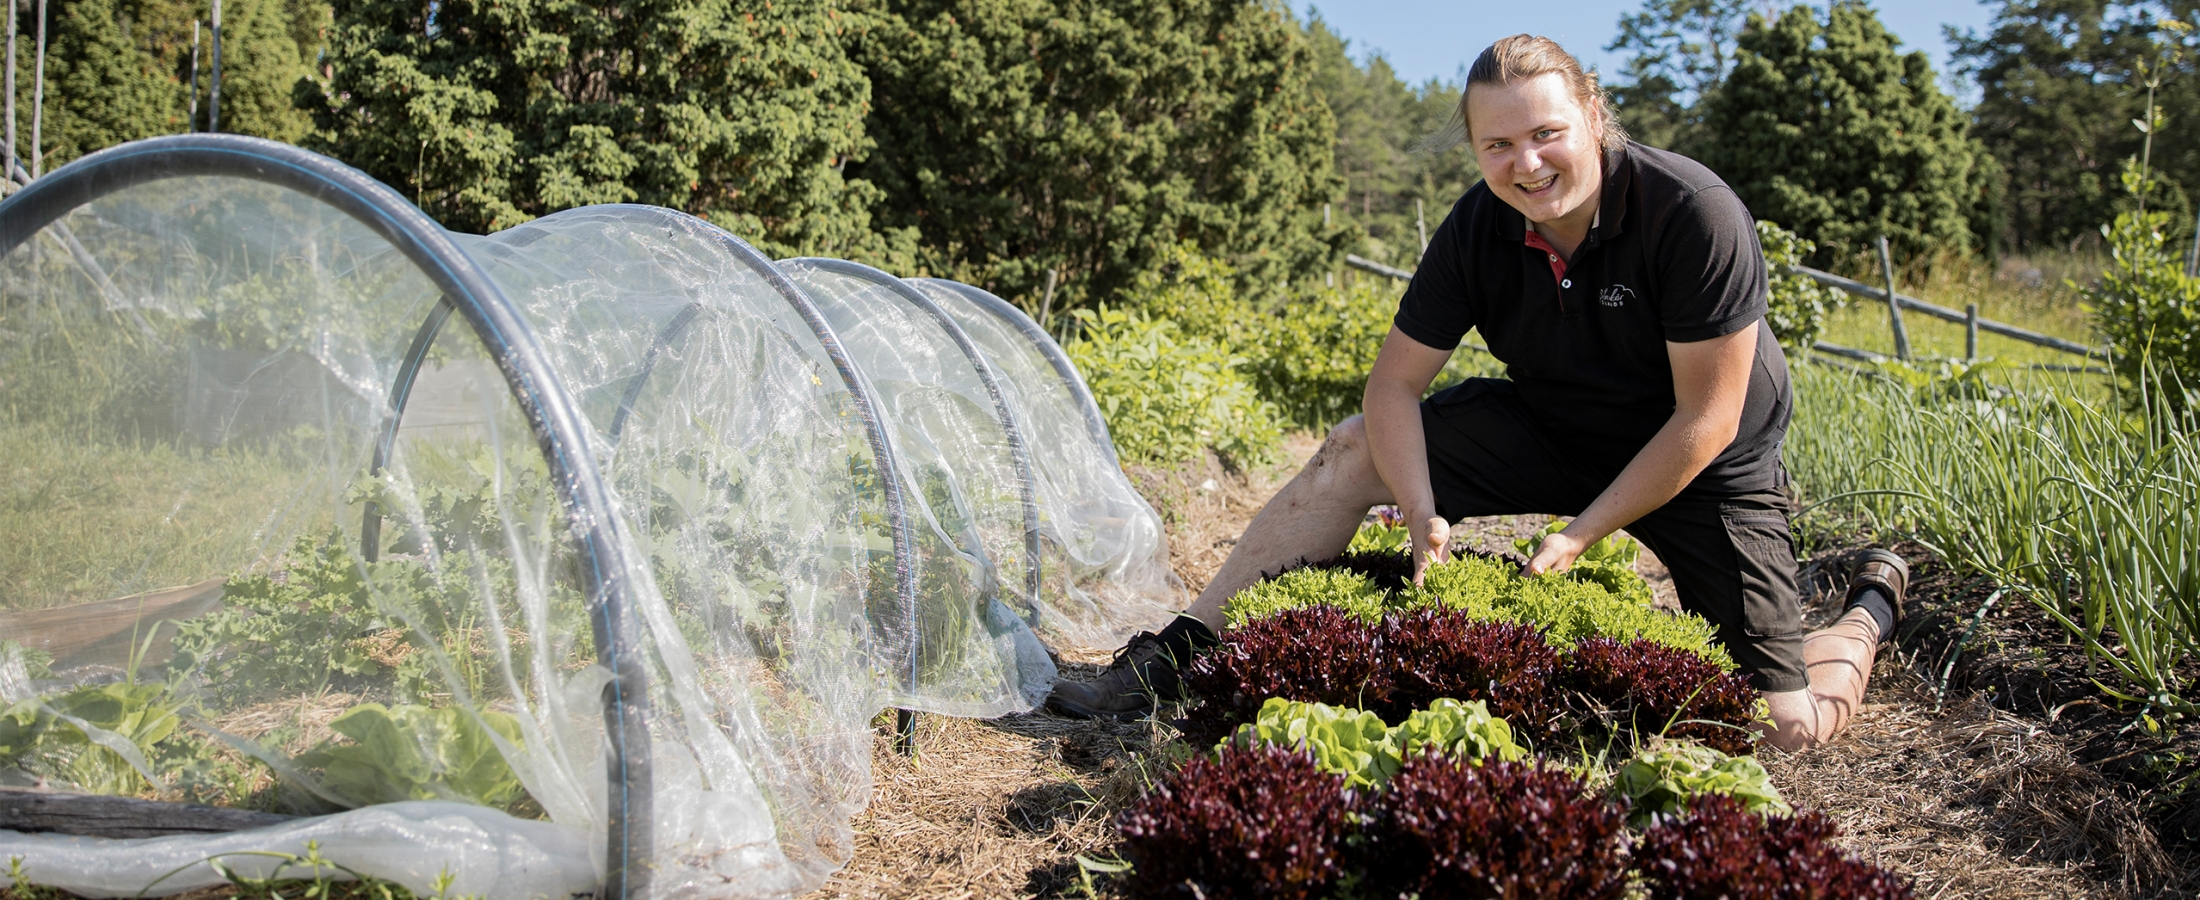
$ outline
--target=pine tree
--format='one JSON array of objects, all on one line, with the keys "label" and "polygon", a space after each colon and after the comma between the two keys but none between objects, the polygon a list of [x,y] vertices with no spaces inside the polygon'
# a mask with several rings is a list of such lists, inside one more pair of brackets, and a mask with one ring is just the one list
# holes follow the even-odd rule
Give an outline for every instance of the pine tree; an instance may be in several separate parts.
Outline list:
[{"label": "pine tree", "polygon": [[1623,73],[1607,79],[1607,86],[1632,139],[1655,147],[1670,148],[1685,145],[1693,139],[1699,100],[1719,88],[1732,64],[1738,34],[1746,22],[1747,0],[1646,0],[1640,10],[1620,18],[1617,35],[1605,50],[1631,53]]},{"label": "pine tree", "polygon": [[1331,31],[1316,11],[1306,27],[1317,69],[1314,83],[1336,121],[1335,166],[1346,182],[1344,196],[1335,209],[1337,220],[1357,226],[1365,236],[1351,252],[1390,264],[1411,269],[1421,255],[1419,214],[1431,230],[1480,175],[1470,152],[1462,146],[1431,154],[1420,145],[1451,116],[1460,96],[1458,84],[1437,79],[1415,87],[1404,82],[1378,52],[1361,64],[1350,57],[1348,41]]},{"label": "pine tree", "polygon": [[332,78],[321,96],[310,99],[321,134],[311,145],[396,186],[449,228],[484,231],[506,228],[566,207],[609,202],[638,202],[675,208],[702,216],[776,254],[815,253],[855,257],[886,252],[869,227],[867,207],[880,196],[871,185],[842,177],[842,167],[872,146],[862,132],[869,101],[869,81],[841,49],[853,16],[829,4],[734,0],[650,0],[598,5],[565,0],[448,0],[439,4],[362,0],[339,8],[329,41]]},{"label": "pine tree", "polygon": [[[2138,156],[2144,135],[2130,124],[2144,115],[2145,89],[2135,84],[2134,63],[2149,54],[2149,41],[2164,5],[2093,0],[2007,0],[1986,35],[1968,33],[1954,38],[1956,60],[1982,90],[1972,130],[2007,172],[2007,243],[2019,249],[2099,243],[2100,226],[2131,205],[2131,195],[2119,187],[2119,168],[2126,158]],[[2179,233],[2192,214],[2182,187],[2200,183],[2200,86],[2189,58],[2166,80],[2157,101],[2168,119],[2154,141],[2153,166]],[[2171,16],[2188,19],[2200,3],[2184,0],[2166,5]]]},{"label": "pine tree", "polygon": [[1738,41],[1735,66],[1723,84],[1705,100],[1697,157],[1726,179],[1757,217],[1778,222],[1817,244],[1819,264],[1860,262],[1875,250],[1877,235],[1886,234],[1900,259],[1928,260],[1940,252],[1964,253],[1982,245],[1978,235],[1996,168],[1968,132],[1965,118],[1938,86],[1925,53],[1897,53],[1897,42],[1864,2],[1839,0],[1821,21],[1811,8],[1797,5],[1773,21],[1753,14]]},{"label": "pine tree", "polygon": [[849,169],[885,190],[878,216],[890,226],[921,230],[926,267],[1037,304],[1047,269],[1062,275],[1055,308],[1110,299],[1184,240],[1229,261],[1248,282],[1267,285],[1316,274],[1341,254],[1349,229],[1322,226],[1322,203],[1336,201],[1340,185],[1332,167],[1333,119],[1312,85],[1315,69],[1306,36],[1285,10],[1252,0],[876,0],[874,25],[860,33],[853,49],[871,76],[875,106],[865,126],[881,150]]}]

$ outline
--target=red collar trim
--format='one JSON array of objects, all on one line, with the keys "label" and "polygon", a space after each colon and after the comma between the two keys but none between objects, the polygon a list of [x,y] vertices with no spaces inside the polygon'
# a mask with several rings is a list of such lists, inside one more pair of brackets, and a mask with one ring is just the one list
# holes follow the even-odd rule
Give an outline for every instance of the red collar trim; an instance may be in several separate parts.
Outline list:
[{"label": "red collar trim", "polygon": [[1542,252],[1547,256],[1555,284],[1564,282],[1568,264],[1545,239],[1532,228],[1528,228],[1524,236],[1524,244]]}]

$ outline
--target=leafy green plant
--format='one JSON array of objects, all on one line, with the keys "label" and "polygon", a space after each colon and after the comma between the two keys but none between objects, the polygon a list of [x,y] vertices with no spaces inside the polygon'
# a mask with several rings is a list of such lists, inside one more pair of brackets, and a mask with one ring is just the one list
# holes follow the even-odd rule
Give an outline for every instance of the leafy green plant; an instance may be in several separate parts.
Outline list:
[{"label": "leafy green plant", "polygon": [[1791,353],[1811,348],[1824,330],[1827,316],[1846,305],[1848,295],[1794,271],[1793,267],[1805,264],[1817,248],[1814,243],[1775,223],[1759,219],[1756,224],[1758,241],[1766,263],[1769,277],[1768,309],[1766,319],[1775,336]]},{"label": "leafy green plant", "polygon": [[1406,759],[1426,753],[1439,753],[1474,763],[1493,757],[1507,761],[1523,759],[1527,751],[1515,742],[1507,721],[1491,716],[1484,703],[1439,699],[1427,709],[1414,711],[1398,727],[1387,726],[1377,714],[1364,710],[1273,698],[1264,703],[1254,721],[1243,726],[1222,745],[1248,748],[1264,745],[1309,752],[1322,770],[1345,776],[1349,786],[1366,788],[1382,785],[1398,772]]},{"label": "leafy green plant", "polygon": [[175,734],[181,719],[165,685],[118,682],[80,687],[57,695],[21,700],[0,713],[0,756],[28,771],[65,781],[91,793],[134,794],[146,785],[145,776],[160,745]]},{"label": "leafy green plant", "polygon": [[1674,741],[1641,752],[1617,769],[1613,792],[1631,802],[1631,818],[1638,823],[1647,822],[1653,814],[1676,816],[1685,812],[1696,799],[1709,795],[1733,797],[1751,812],[1793,815],[1793,809],[1781,796],[1764,767],[1754,757],[1729,755],[1695,742]]},{"label": "leafy green plant", "polygon": [[1127,809],[1115,820],[1123,839],[1123,856],[1134,865],[1126,886],[1133,898],[1200,897],[1237,900],[1300,899],[1329,896],[1347,872],[1347,840],[1357,829],[1362,794],[1347,788],[1342,777],[1319,767],[1306,753],[1266,745],[1249,748],[1225,747],[1213,756],[1197,755]]},{"label": "leafy green plant", "polygon": [[1248,359],[1210,340],[1183,336],[1177,322],[1123,309],[1103,307],[1096,310],[1080,309],[1073,314],[1084,324],[1079,338],[1065,347],[1101,408],[1120,455],[1129,462],[1172,464],[1189,460],[1210,448],[1231,465],[1243,467],[1262,465],[1273,459],[1280,446],[1281,428],[1274,405],[1262,400],[1243,370]]},{"label": "leafy green plant", "polygon": [[1479,762],[1483,760],[1517,761],[1526,758],[1528,752],[1514,740],[1513,732],[1506,720],[1492,715],[1482,701],[1462,701],[1440,697],[1426,709],[1414,711],[1386,736],[1386,741],[1401,760],[1426,753],[1438,753],[1458,760]]},{"label": "leafy green plant", "polygon": [[[1640,546],[1633,539],[1612,533],[1591,544],[1562,575],[1575,581],[1598,584],[1620,597],[1648,607],[1654,599],[1647,582],[1631,568],[1640,556]],[[1524,558],[1532,558],[1543,539],[1562,530],[1568,523],[1555,519],[1530,537],[1514,541],[1515,550]]]},{"label": "leafy green plant", "polygon": [[508,807],[523,795],[520,783],[490,735],[490,729],[513,745],[522,739],[517,721],[507,714],[491,710],[473,712],[455,707],[433,708],[411,705],[388,707],[375,703],[355,705],[328,725],[352,743],[328,742],[297,758],[299,765],[324,769],[322,788],[357,805],[425,799],[455,799],[498,808]]},{"label": "leafy green plant", "polygon": [[316,692],[335,680],[362,676],[382,670],[364,638],[392,627],[377,614],[365,567],[352,553],[339,532],[319,540],[302,534],[291,547],[284,576],[256,575],[231,578],[225,587],[221,610],[179,623],[169,667],[172,676],[192,673],[219,696],[235,698]]},{"label": "leafy green plant", "polygon": [[1230,598],[1225,604],[1226,629],[1238,627],[1250,620],[1315,604],[1328,604],[1368,623],[1378,621],[1388,607],[1386,594],[1364,575],[1340,569],[1302,567],[1252,585]]},{"label": "leafy green plant", "polygon": [[1650,607],[1647,590],[1629,595],[1616,594],[1598,580],[1570,578],[1563,573],[1523,578],[1514,566],[1503,561],[1469,557],[1432,566],[1425,574],[1423,586],[1412,602],[1463,611],[1477,618],[1524,623],[1544,629],[1551,640],[1563,648],[1590,637],[1640,638],[1690,652],[1729,671],[1736,666],[1716,639],[1716,626],[1693,614],[1671,614]]},{"label": "leafy green plant", "polygon": [[1397,758],[1386,744],[1390,729],[1376,714],[1363,710],[1271,698],[1263,704],[1254,722],[1242,726],[1224,745],[1249,749],[1264,745],[1309,753],[1322,771],[1345,776],[1348,786],[1369,787],[1384,781],[1396,772]]},{"label": "leafy green plant", "polygon": [[1378,521],[1362,525],[1356,532],[1347,548],[1348,552],[1388,552],[1406,549],[1410,539],[1410,530],[1403,524],[1393,525]]}]

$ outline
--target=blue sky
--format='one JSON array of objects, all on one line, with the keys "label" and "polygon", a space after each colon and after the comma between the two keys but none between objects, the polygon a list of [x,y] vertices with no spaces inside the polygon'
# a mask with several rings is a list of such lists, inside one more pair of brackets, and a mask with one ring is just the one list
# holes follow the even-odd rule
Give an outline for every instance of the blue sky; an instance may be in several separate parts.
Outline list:
[{"label": "blue sky", "polygon": [[[1339,0],[1310,4],[1300,0],[1295,4],[1302,14],[1316,8],[1336,32],[1352,41],[1353,56],[1363,58],[1370,49],[1380,49],[1404,79],[1417,84],[1433,77],[1454,78],[1465,63],[1496,38],[1523,32],[1548,35],[1606,73],[1618,73],[1624,58],[1601,49],[1613,39],[1620,16],[1641,9],[1642,0],[1517,0],[1501,3],[1484,0]],[[1999,2],[1990,6],[1975,0],[1884,0],[1873,4],[1891,31],[1903,40],[1905,49],[1923,49],[1932,55],[1936,72],[1948,73],[1948,47],[1942,32],[1943,23],[1984,32]],[[1959,97],[1967,97],[1971,91],[1957,91]]]}]

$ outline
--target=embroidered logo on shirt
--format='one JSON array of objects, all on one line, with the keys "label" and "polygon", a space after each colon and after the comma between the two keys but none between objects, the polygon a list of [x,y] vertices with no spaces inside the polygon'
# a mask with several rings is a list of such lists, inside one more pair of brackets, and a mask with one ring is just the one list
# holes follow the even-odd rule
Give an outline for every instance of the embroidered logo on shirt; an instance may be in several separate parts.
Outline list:
[{"label": "embroidered logo on shirt", "polygon": [[1615,308],[1625,306],[1628,301],[1635,299],[1635,293],[1625,285],[1614,284],[1600,292],[1598,299],[1603,306]]}]

